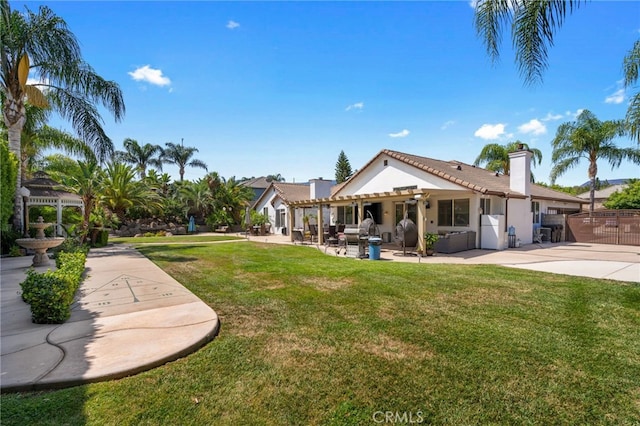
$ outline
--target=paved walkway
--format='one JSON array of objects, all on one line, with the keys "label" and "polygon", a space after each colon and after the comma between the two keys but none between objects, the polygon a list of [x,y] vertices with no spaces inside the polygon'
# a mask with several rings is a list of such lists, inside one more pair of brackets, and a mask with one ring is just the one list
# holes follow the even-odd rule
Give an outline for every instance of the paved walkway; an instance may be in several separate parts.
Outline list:
[{"label": "paved walkway", "polygon": [[[29,306],[21,300],[19,283],[24,280],[26,269],[31,265],[31,257],[5,258],[1,260],[0,342],[1,348],[1,365],[0,385],[2,390],[31,390],[43,388],[62,387],[122,377],[143,371],[189,354],[214,338],[219,328],[218,316],[210,307],[138,252],[123,245],[116,245],[101,249],[92,249],[86,263],[88,276],[81,286],[79,299],[72,308],[71,318],[62,325],[38,325],[31,322]],[[38,267],[43,273],[48,267]]]},{"label": "paved walkway", "polygon": [[[191,353],[214,338],[219,328],[219,319],[212,309],[150,261],[136,251],[123,245],[113,245],[102,249],[92,249],[86,263],[88,276],[82,284],[78,302],[74,306],[70,320],[61,325],[36,325],[31,322],[29,306],[21,300],[19,290],[31,261],[30,257],[1,259],[0,329],[1,365],[0,386],[2,390],[28,390],[67,386],[122,377],[146,370]],[[543,243],[503,251],[473,250],[449,255],[437,254],[432,257],[403,256],[391,245],[383,246],[380,257],[384,260],[423,263],[495,264],[548,272],[634,282],[640,282],[640,247],[562,243]],[[271,236],[267,237],[249,237],[252,241],[283,244],[290,244],[288,237]],[[336,254],[334,249],[310,245],[331,255]]]}]

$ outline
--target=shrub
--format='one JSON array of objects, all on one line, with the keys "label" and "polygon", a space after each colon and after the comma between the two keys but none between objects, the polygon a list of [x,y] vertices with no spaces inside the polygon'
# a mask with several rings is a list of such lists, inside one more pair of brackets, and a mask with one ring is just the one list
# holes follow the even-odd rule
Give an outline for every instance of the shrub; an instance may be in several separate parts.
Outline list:
[{"label": "shrub", "polygon": [[22,299],[30,305],[33,322],[39,324],[59,324],[65,322],[70,316],[72,302],[81,282],[87,253],[80,251],[70,253],[60,252],[56,258],[56,265],[58,269],[54,271],[49,270],[44,273],[38,273],[33,269],[28,270],[26,280],[21,283],[22,293]]},{"label": "shrub", "polygon": [[9,256],[12,257],[19,257],[23,256],[23,252],[21,248],[19,246],[15,245],[11,247],[9,251]]},{"label": "shrub", "polygon": [[95,231],[95,235],[94,240],[91,244],[95,247],[103,247],[107,245],[108,243],[109,232],[105,229],[100,229]]},{"label": "shrub", "polygon": [[21,237],[20,233],[13,228],[13,227],[9,225],[5,225],[4,228],[0,225],[0,254],[8,254],[16,244],[15,240]]}]

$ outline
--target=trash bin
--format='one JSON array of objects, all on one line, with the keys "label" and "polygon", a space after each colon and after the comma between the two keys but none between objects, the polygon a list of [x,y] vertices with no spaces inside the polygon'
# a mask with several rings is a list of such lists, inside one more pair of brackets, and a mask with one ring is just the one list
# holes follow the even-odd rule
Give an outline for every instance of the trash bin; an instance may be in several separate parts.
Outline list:
[{"label": "trash bin", "polygon": [[282,227],[281,230],[281,234],[284,236],[288,235],[287,234],[287,229],[286,227]]},{"label": "trash bin", "polygon": [[369,241],[369,259],[372,260],[380,260],[380,252],[382,241],[382,239],[378,237],[370,237],[368,241]]},{"label": "trash bin", "polygon": [[515,228],[514,226],[510,226],[508,229],[508,247],[511,248],[515,248],[516,244],[516,239]]}]

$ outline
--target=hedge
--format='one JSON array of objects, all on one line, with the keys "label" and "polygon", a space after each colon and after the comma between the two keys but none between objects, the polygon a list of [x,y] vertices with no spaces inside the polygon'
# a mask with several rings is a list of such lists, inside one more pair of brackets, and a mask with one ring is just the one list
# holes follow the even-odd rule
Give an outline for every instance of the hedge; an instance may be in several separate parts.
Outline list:
[{"label": "hedge", "polygon": [[54,271],[49,270],[43,273],[38,273],[33,269],[27,270],[27,279],[21,283],[22,293],[22,299],[30,305],[33,322],[39,324],[59,324],[64,322],[70,317],[73,300],[82,280],[86,258],[86,253],[80,251],[75,253],[60,252],[56,258],[56,265],[58,269]]}]

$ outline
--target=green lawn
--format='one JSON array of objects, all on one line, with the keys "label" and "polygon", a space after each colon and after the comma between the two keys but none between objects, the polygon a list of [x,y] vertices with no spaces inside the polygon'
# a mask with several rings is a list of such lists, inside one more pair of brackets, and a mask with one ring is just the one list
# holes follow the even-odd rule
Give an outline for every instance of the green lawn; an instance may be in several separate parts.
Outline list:
[{"label": "green lawn", "polygon": [[397,424],[578,424],[637,424],[640,414],[640,285],[483,265],[432,265],[336,258],[307,247],[247,243],[237,244],[140,247],[147,255],[217,311],[221,319],[220,335],[195,354],[130,378],[49,392],[1,395],[2,425],[52,424],[149,425],[179,424],[210,425],[328,425],[383,424],[386,415]]},{"label": "green lawn", "polygon": [[148,244],[150,243],[155,244],[159,243],[166,244],[175,244],[197,242],[214,242],[235,240],[244,239],[235,235],[230,235],[222,234],[220,235],[183,235],[161,236],[139,237],[110,237],[109,242],[116,244],[122,243],[133,244]]}]

